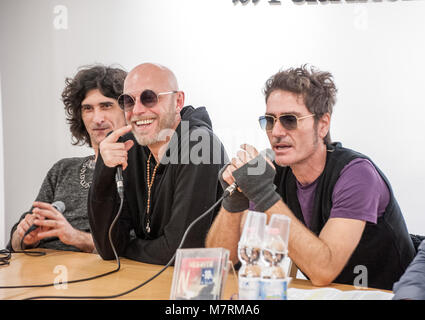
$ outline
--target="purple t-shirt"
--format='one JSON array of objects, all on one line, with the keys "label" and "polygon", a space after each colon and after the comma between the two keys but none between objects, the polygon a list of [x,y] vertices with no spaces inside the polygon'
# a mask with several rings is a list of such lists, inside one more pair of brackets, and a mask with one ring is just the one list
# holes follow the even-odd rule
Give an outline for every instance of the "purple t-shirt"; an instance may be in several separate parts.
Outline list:
[{"label": "purple t-shirt", "polygon": [[[335,185],[332,196],[332,207],[329,218],[347,218],[365,221],[373,223],[377,223],[377,219],[384,214],[386,208],[390,200],[390,193],[388,187],[371,162],[366,159],[357,158],[348,163],[342,170],[339,178]],[[311,220],[313,212],[314,199],[318,178],[312,184],[302,186],[297,180],[297,195],[306,225],[310,227]]]}]

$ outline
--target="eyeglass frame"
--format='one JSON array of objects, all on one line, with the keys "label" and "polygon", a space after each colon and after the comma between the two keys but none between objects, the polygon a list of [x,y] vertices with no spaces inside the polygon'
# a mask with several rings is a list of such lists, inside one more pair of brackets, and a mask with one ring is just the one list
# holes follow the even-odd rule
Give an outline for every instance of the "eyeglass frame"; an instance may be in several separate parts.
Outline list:
[{"label": "eyeglass frame", "polygon": [[[260,124],[261,129],[265,130],[266,131],[272,131],[277,121],[278,120],[279,120],[282,126],[287,130],[296,130],[298,127],[298,121],[315,116],[317,114],[310,114],[306,116],[298,117],[297,115],[293,114],[282,114],[277,117],[273,115],[267,114],[269,115],[264,115],[259,117],[258,120]],[[291,129],[285,127],[280,120],[281,117],[285,117],[283,116],[292,116],[296,118],[297,122],[297,124],[295,128]],[[265,118],[270,117],[274,119],[273,125],[271,129],[267,130],[267,128],[262,128],[260,122],[262,118],[267,119]],[[266,122],[266,127],[267,127],[267,123]]]},{"label": "eyeglass frame", "polygon": [[[170,91],[157,93],[153,90],[149,89],[144,89],[139,95],[139,100],[142,105],[148,108],[152,108],[157,104],[159,100],[159,96],[170,94],[173,94],[181,92],[179,91],[174,90]],[[147,106],[141,102],[140,98],[143,93],[147,91],[149,91],[154,92],[157,98],[157,102],[152,106],[151,107]],[[128,112],[133,111],[135,104],[136,106],[137,98],[132,95],[128,93],[123,93],[117,98],[117,102],[122,96],[127,96],[131,97],[134,102],[134,103],[131,109],[128,110],[127,111],[125,107],[120,107],[122,106],[118,103],[119,106],[123,111]]]}]

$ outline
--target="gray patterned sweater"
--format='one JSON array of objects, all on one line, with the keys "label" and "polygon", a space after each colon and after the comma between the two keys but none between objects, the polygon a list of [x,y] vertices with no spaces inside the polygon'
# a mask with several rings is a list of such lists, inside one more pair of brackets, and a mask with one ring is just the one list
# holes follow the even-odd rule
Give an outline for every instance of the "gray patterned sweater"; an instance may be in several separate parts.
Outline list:
[{"label": "gray patterned sweater", "polygon": [[[85,182],[91,183],[93,175],[94,168],[90,168],[88,164],[92,156],[87,157],[81,157],[65,158],[56,162],[48,172],[43,182],[38,195],[35,200],[43,202],[52,203],[56,201],[60,201],[64,202],[66,208],[63,215],[74,228],[86,232],[90,232],[90,228],[88,220],[87,211],[88,186]],[[62,243],[57,237],[42,239],[38,247],[60,250],[76,251],[80,251],[78,248]],[[29,212],[25,212],[17,223],[13,227],[11,231],[10,239],[15,231],[19,223],[25,216]],[[12,250],[11,241],[7,244],[8,250]],[[82,168],[85,163],[85,170]]]}]

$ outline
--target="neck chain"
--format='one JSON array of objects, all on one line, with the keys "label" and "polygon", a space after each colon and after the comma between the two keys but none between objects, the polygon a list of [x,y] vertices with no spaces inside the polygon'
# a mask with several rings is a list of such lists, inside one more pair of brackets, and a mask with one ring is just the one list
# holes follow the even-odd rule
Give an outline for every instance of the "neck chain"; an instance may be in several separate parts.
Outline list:
[{"label": "neck chain", "polygon": [[150,158],[151,160],[152,153],[150,153],[150,154],[147,161],[147,185],[148,189],[147,208],[147,212],[146,210],[147,218],[146,230],[149,234],[151,230],[150,227],[150,206],[151,190],[155,177],[157,168],[158,168],[160,162],[157,163],[154,168],[152,175],[152,177],[150,177]]},{"label": "neck chain", "polygon": [[91,183],[86,181],[86,174],[87,168],[92,169],[94,169],[95,162],[94,161],[95,156],[90,156],[83,164],[80,170],[80,184],[83,189],[87,189],[90,187]]}]

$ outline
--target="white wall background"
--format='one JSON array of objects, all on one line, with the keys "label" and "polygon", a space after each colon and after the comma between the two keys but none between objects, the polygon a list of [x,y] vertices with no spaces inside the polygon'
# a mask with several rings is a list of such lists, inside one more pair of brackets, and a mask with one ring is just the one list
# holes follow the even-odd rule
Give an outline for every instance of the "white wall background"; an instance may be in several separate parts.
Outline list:
[{"label": "white wall background", "polygon": [[425,1],[372,1],[349,3],[342,1],[338,3],[296,4],[289,0],[282,0],[282,5],[271,5],[265,0],[261,0],[258,4],[234,5],[232,0],[56,0],[0,0],[0,71],[2,75],[5,184],[5,224],[0,230],[6,230],[6,237],[19,216],[31,206],[47,170],[60,158],[89,154],[89,148],[72,146],[60,96],[66,76],[73,76],[79,66],[98,62],[108,64],[118,63],[128,70],[140,63],[149,61],[164,64],[175,72],[186,95],[186,104],[204,105],[208,108],[215,130],[224,142],[229,154],[233,155],[241,143],[248,142],[261,149],[267,146],[265,134],[258,128],[257,119],[264,111],[263,85],[268,78],[280,69],[308,63],[333,73],[339,91],[331,128],[332,138],[371,157],[386,174],[391,182],[411,233],[425,234],[425,212],[421,201],[425,195],[424,184],[425,109],[422,97],[424,91],[425,23]]}]

